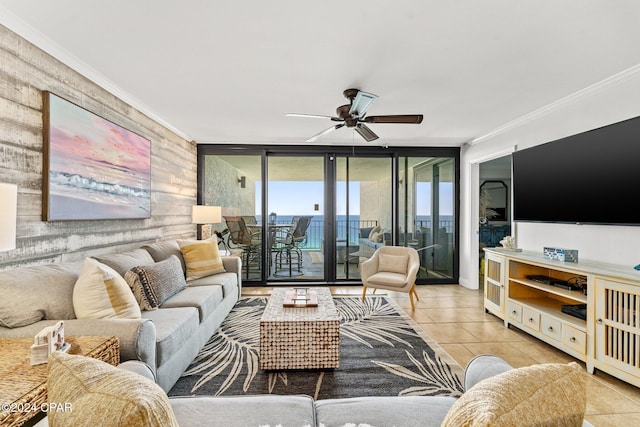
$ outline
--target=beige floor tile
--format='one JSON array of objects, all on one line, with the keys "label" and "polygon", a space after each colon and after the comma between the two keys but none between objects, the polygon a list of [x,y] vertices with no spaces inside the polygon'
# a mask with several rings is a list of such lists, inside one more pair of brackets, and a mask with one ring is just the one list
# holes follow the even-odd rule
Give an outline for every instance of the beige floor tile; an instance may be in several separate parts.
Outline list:
[{"label": "beige floor tile", "polygon": [[584,416],[586,417],[584,418],[596,427],[633,427],[640,426],[640,411],[635,413],[615,414],[591,415]]},{"label": "beige floor tile", "polygon": [[590,376],[587,385],[587,414],[603,414],[626,413],[640,412],[640,407],[637,402],[622,394],[605,384]]},{"label": "beige floor tile", "polygon": [[471,343],[465,344],[465,347],[471,351],[474,355],[487,354],[493,354],[502,358],[513,367],[518,367],[529,366],[536,363],[536,361],[527,355],[525,351],[521,351],[503,342],[480,342],[476,343]]},{"label": "beige floor tile", "polygon": [[428,323],[421,324],[424,331],[437,342],[440,344],[449,343],[469,343],[478,342],[478,339],[466,331],[458,325],[453,323],[449,323],[445,324],[441,323],[434,324]]},{"label": "beige floor tile", "polygon": [[521,341],[523,340],[522,332],[506,328],[501,323],[491,322],[475,322],[471,323],[460,323],[459,325],[478,339],[478,341],[498,342]]},{"label": "beige floor tile", "polygon": [[463,368],[467,365],[469,361],[476,356],[463,344],[448,344],[444,343],[439,345]]}]

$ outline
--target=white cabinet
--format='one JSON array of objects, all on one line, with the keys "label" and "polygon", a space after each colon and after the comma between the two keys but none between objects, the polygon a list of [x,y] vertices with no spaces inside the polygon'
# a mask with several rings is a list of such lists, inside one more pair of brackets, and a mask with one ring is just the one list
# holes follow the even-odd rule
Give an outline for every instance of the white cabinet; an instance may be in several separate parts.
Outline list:
[{"label": "white cabinet", "polygon": [[615,369],[617,376],[629,381],[640,378],[640,287],[634,284],[598,278],[595,281],[595,367],[604,370],[608,368]]},{"label": "white cabinet", "polygon": [[[640,273],[628,267],[587,261],[568,263],[546,259],[538,252],[514,252],[497,248],[485,249],[487,263],[485,267],[485,309],[503,319],[505,326],[512,325],[586,363],[587,370],[592,373],[599,369],[640,387]],[[569,290],[531,280],[531,275],[543,275],[566,281],[586,284],[583,290]],[[564,305],[581,305],[586,308],[586,319],[567,314],[562,311]]]},{"label": "white cabinet", "polygon": [[505,280],[505,257],[492,253],[485,254],[485,273],[484,296],[484,309],[502,319],[504,318],[505,296],[504,288]]}]

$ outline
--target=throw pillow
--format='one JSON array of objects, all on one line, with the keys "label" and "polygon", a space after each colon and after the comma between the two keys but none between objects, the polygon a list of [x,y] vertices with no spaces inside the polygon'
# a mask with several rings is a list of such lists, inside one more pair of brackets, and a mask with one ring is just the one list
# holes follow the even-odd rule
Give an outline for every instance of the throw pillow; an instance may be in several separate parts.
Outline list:
[{"label": "throw pillow", "polygon": [[368,236],[368,239],[373,241],[373,236],[381,231],[381,227],[379,226],[375,226],[371,231]]},{"label": "throw pillow", "polygon": [[84,262],[83,267],[74,287],[72,299],[76,318],[83,319],[126,318],[141,319],[140,309],[126,281],[114,269],[88,257]]},{"label": "throw pillow", "polygon": [[125,273],[125,279],[131,288],[137,302],[142,310],[155,310],[165,301],[169,298],[185,288],[186,284],[180,261],[176,255],[171,255],[168,259],[161,261],[149,266],[141,266],[135,267]]},{"label": "throw pillow", "polygon": [[48,410],[48,422],[51,427],[66,426],[133,426],[150,427],[179,426],[165,392],[154,382],[137,374],[119,369],[99,360],[83,356],[54,352],[49,356],[47,385],[48,401],[68,404],[68,410]]},{"label": "throw pillow", "polygon": [[402,255],[395,255],[383,253],[380,253],[378,257],[378,271],[386,272],[390,272],[402,274],[407,274],[407,269],[409,257],[406,254]]},{"label": "throw pillow", "polygon": [[489,426],[496,427],[522,425],[525,420],[527,425],[546,426],[581,426],[586,409],[586,373],[576,362],[565,364],[543,364],[511,370],[479,382],[459,398],[450,409],[441,426]]},{"label": "throw pillow", "polygon": [[204,240],[179,240],[178,243],[184,258],[187,270],[187,280],[191,280],[219,273],[225,272],[221,257],[219,253],[216,235],[212,239]]}]

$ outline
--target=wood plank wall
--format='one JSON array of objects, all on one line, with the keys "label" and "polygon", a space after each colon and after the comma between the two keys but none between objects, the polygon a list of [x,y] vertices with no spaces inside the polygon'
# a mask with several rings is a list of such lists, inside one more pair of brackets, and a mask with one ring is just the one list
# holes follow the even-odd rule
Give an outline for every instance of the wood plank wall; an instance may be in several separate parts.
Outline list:
[{"label": "wood plank wall", "polygon": [[[0,253],[0,270],[18,266],[80,260],[89,255],[127,250],[148,242],[195,236],[195,226],[191,224],[191,206],[196,203],[197,168],[195,143],[180,137],[9,30],[0,25],[0,182],[18,184],[17,246],[15,250]],[[96,114],[135,132],[151,140],[151,219],[138,220],[60,221],[42,222],[43,147],[42,90],[48,90]]]}]

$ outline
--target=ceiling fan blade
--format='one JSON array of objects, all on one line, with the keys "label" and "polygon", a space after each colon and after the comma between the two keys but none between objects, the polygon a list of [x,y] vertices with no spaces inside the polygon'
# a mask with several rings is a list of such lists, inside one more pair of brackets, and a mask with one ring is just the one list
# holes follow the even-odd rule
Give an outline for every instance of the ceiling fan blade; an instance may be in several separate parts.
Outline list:
[{"label": "ceiling fan blade", "polygon": [[363,122],[368,123],[386,123],[409,124],[420,124],[423,119],[423,115],[383,115],[379,116],[369,116],[362,119]]},{"label": "ceiling fan blade", "polygon": [[368,142],[370,142],[379,138],[370,128],[365,125],[360,123],[355,128],[356,131]]},{"label": "ceiling fan blade", "polygon": [[346,125],[342,123],[337,125],[328,128],[317,134],[306,140],[306,142],[314,142],[321,137],[334,131]]},{"label": "ceiling fan blade", "polygon": [[291,117],[314,118],[329,119],[330,119],[334,121],[341,121],[344,120],[338,117],[323,115],[308,114],[298,113],[288,113],[284,116]]},{"label": "ceiling fan blade", "polygon": [[363,117],[370,106],[378,97],[373,94],[361,91],[359,91],[353,100],[349,112],[350,115],[354,115],[358,117]]}]

